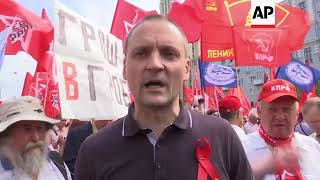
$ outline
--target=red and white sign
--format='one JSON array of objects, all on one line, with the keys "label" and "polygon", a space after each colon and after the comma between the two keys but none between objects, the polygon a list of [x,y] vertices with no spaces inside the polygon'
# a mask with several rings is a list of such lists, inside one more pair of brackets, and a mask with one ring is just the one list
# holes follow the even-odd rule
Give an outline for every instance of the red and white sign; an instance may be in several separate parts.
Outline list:
[{"label": "red and white sign", "polygon": [[130,101],[130,97],[126,81],[122,77],[123,64],[122,41],[107,33],[96,25],[92,24],[76,13],[68,9],[58,2],[55,5],[56,32],[55,43],[55,56],[57,65],[62,117],[65,118],[88,119],[92,118],[97,119],[116,119],[126,114]]}]

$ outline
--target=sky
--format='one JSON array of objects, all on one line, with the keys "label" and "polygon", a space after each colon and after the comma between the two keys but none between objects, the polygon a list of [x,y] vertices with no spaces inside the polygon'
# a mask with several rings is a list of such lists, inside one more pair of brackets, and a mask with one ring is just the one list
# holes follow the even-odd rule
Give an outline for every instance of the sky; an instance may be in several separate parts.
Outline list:
[{"label": "sky", "polygon": [[[110,31],[111,26],[115,9],[116,8],[117,0],[58,0],[62,3],[67,7],[81,15],[94,24],[98,24],[102,27],[105,27],[107,31]],[[49,17],[53,20],[53,0],[16,0],[21,3],[26,7],[38,14],[41,15],[42,8],[45,8]],[[125,0],[145,10],[157,10],[159,13],[159,8],[160,0]]]}]

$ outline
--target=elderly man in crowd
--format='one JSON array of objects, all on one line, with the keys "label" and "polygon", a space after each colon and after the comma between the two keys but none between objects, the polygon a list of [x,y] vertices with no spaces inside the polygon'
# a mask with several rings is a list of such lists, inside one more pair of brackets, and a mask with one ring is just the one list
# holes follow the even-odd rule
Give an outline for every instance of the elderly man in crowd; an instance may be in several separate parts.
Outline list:
[{"label": "elderly man in crowd", "polygon": [[257,131],[258,129],[258,122],[259,116],[258,118],[257,108],[253,108],[249,111],[248,120],[245,124],[244,126],[244,130],[246,134],[250,134]]},{"label": "elderly man in crowd", "polygon": [[261,91],[258,99],[259,103],[258,110],[259,117],[261,118],[261,124],[258,131],[248,135],[244,142],[244,146],[249,160],[252,166],[256,179],[279,180],[287,180],[291,179],[302,180],[316,180],[320,179],[320,168],[319,164],[320,160],[320,145],[313,139],[307,136],[302,135],[298,133],[294,133],[294,128],[297,121],[298,113],[298,100],[295,86],[289,82],[281,79],[275,79],[264,84]]},{"label": "elderly man in crowd", "polygon": [[15,179],[23,180],[71,180],[71,177],[67,167],[62,160],[58,153],[48,155],[48,146],[46,142],[47,131],[54,124],[58,122],[58,121],[45,116],[44,112],[39,100],[33,97],[25,97],[20,97],[3,101],[0,105],[0,180],[17,180]]},{"label": "elderly man in crowd", "polygon": [[318,97],[315,97],[308,99],[305,103],[303,107],[302,113],[305,120],[308,124],[315,132],[312,134],[310,136],[317,140],[320,144],[320,98]]}]

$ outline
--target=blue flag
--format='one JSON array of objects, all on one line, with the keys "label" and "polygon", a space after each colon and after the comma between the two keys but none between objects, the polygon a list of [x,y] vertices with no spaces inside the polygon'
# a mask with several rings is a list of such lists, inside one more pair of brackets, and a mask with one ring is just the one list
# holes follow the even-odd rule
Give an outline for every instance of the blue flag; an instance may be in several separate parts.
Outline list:
[{"label": "blue flag", "polygon": [[317,69],[313,67],[310,69],[312,69],[314,76],[314,82],[316,86],[317,84],[320,79],[320,70]]},{"label": "blue flag", "polygon": [[297,60],[295,60],[293,59],[290,63],[284,66],[279,67],[277,74],[277,78],[287,80],[292,83],[296,86],[300,88],[302,90],[308,93],[310,92],[315,82],[314,74],[311,68],[305,64]]},{"label": "blue flag", "polygon": [[1,69],[1,68],[3,61],[5,53],[6,46],[8,35],[10,31],[10,29],[12,28],[8,27],[7,28],[0,32],[0,71]]},{"label": "blue flag", "polygon": [[201,78],[203,81],[205,87],[208,86],[220,86],[230,88],[236,88],[237,86],[236,71],[235,69],[230,67],[224,66],[211,62],[201,62],[201,70],[202,68],[201,74]]}]

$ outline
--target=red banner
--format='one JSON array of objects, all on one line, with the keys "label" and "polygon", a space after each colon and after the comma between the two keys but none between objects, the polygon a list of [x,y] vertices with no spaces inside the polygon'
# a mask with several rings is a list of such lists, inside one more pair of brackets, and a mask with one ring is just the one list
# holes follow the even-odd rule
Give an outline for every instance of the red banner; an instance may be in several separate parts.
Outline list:
[{"label": "red banner", "polygon": [[[250,1],[243,1],[231,0],[225,3],[224,7],[220,5],[220,11],[216,7],[221,1],[208,0],[204,3],[210,4],[204,7],[205,22],[203,23],[201,39],[201,59],[204,61],[218,61],[228,59],[234,59],[235,52],[237,55],[236,61],[238,65],[262,65],[266,67],[272,67],[282,65],[287,61],[291,51],[297,50],[303,48],[304,39],[308,31],[310,24],[307,14],[302,10],[298,8],[285,5],[276,4],[276,28],[268,28],[268,30],[273,29],[287,29],[282,31],[287,31],[278,34],[279,37],[275,37],[277,33],[271,33],[273,39],[279,39],[274,43],[281,43],[273,47],[276,47],[276,49],[269,48],[270,52],[277,54],[281,62],[268,62],[262,59],[266,59],[268,53],[259,53],[253,56],[253,53],[248,53],[249,51],[253,52],[253,48],[244,39],[249,36],[253,40],[249,33],[245,33],[238,28],[251,27],[250,8],[251,8]],[[245,53],[250,54],[249,60],[245,60]],[[286,37],[282,34],[288,34],[287,37],[290,37],[290,41],[284,40]],[[209,11],[205,10],[211,10],[210,18],[205,18]],[[254,56],[260,56],[260,62],[251,59],[258,59]],[[233,27],[238,30],[233,34],[231,28]],[[280,50],[282,52],[271,52],[274,51]],[[270,31],[266,32],[266,33],[270,36]],[[235,40],[231,38],[235,36]],[[216,13],[211,13],[216,10]],[[259,39],[254,40],[259,42]],[[239,38],[242,39],[240,43]]]},{"label": "red banner", "polygon": [[184,93],[184,102],[189,103],[191,105],[193,104],[194,100],[193,94],[193,90],[190,88],[184,83],[183,89]]},{"label": "red banner", "polygon": [[176,24],[180,26],[184,32],[187,38],[188,42],[195,42],[200,38],[202,22],[203,22],[203,17],[201,13],[201,8],[202,10],[201,4],[195,0],[186,0],[183,4],[180,3],[176,1],[172,2],[170,11],[168,13],[168,17],[173,20]]},{"label": "red banner", "polygon": [[37,72],[34,77],[31,74],[27,73],[24,84],[24,87],[22,92],[22,96],[33,96],[38,98],[41,102],[45,110],[45,114],[49,117],[53,118],[57,118],[61,115],[60,100],[59,95],[58,82],[56,82],[52,79],[50,78],[48,73],[46,72]]},{"label": "red banner", "polygon": [[234,48],[232,36],[232,27],[222,26],[215,26],[213,25],[208,23],[204,23],[203,26],[201,37],[201,60],[204,61],[217,61],[229,59],[234,59]]},{"label": "red banner", "polygon": [[9,26],[13,28],[12,29],[8,38],[7,43],[6,54],[11,55],[15,55],[19,51],[24,51],[31,55],[34,59],[38,61],[43,54],[48,50],[53,39],[54,33],[54,29],[52,25],[49,20],[44,20],[15,1],[7,0],[0,0],[0,31]]},{"label": "red banner", "polygon": [[126,36],[133,27],[136,24],[143,18],[148,15],[153,14],[157,14],[157,12],[155,11],[145,11],[129,3],[124,0],[118,0],[118,1],[114,15],[114,16],[110,33],[114,35],[118,38],[122,40],[124,45]]},{"label": "red banner", "polygon": [[284,65],[290,62],[290,50],[287,44],[288,40],[287,33],[287,29],[273,28],[257,28],[255,29],[251,28],[239,27],[235,27],[234,30],[235,45],[236,51],[236,66],[256,66],[275,67],[279,66]]}]

